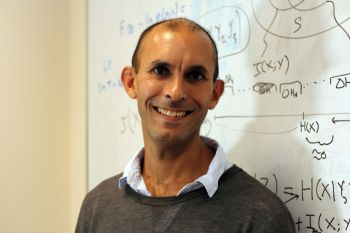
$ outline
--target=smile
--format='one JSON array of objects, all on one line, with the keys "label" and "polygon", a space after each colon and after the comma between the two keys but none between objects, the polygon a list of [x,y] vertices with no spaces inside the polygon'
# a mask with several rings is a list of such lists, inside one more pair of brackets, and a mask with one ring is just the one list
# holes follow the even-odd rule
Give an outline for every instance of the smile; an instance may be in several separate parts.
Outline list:
[{"label": "smile", "polygon": [[173,117],[174,118],[186,116],[188,112],[184,111],[171,111],[163,108],[157,107],[156,106],[156,111],[163,115],[170,117]]}]

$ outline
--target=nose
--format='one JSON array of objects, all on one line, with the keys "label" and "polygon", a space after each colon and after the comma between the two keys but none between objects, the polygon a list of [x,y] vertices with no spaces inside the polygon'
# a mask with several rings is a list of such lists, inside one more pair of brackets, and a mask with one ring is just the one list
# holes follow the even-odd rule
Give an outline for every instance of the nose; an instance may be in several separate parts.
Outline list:
[{"label": "nose", "polygon": [[180,75],[175,75],[169,79],[168,82],[166,90],[166,97],[169,98],[174,101],[178,101],[183,100],[187,98],[186,87],[184,78]]}]

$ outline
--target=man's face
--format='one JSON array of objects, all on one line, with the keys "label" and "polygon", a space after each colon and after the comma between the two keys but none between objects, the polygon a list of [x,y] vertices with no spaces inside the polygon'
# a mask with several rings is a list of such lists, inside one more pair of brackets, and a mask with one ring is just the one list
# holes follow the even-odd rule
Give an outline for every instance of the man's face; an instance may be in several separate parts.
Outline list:
[{"label": "man's face", "polygon": [[213,82],[214,66],[214,50],[209,39],[203,32],[190,30],[185,27],[181,27],[175,30],[171,30],[161,25],[155,27],[144,39],[138,57],[139,65],[137,74],[132,70],[133,82],[133,98],[137,98],[138,108],[142,122],[142,126],[145,142],[149,139],[161,142],[186,142],[195,136],[199,134],[200,127],[206,115],[208,110],[215,107],[222,93],[223,86],[222,81]]}]

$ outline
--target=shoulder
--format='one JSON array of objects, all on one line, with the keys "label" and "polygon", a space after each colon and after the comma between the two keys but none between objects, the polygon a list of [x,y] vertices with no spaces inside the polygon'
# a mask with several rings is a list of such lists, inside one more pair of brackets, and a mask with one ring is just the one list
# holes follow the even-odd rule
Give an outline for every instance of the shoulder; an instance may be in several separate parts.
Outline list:
[{"label": "shoulder", "polygon": [[288,209],[278,196],[244,171],[236,166],[232,166],[223,176],[220,181],[218,192],[214,197],[223,202],[226,206],[230,206],[227,211],[230,212],[234,211],[238,212],[243,221],[243,225],[245,224],[250,226],[254,225],[255,227],[259,226],[261,230],[265,228],[271,232],[277,231],[278,232],[294,232],[295,230],[294,222]]},{"label": "shoulder", "polygon": [[219,189],[222,195],[228,194],[231,197],[238,198],[241,200],[251,200],[262,199],[265,201],[269,200],[272,202],[276,202],[279,204],[283,202],[271,191],[254,178],[248,174],[240,168],[234,165],[228,170],[222,176],[219,181]]},{"label": "shoulder", "polygon": [[256,198],[269,200],[273,202],[281,203],[281,200],[271,191],[255,179],[240,168],[235,165],[225,172],[219,181],[219,190],[223,190],[222,194],[229,194],[230,197],[238,198],[242,200],[256,200]]},{"label": "shoulder", "polygon": [[97,219],[100,214],[101,210],[103,210],[108,206],[112,206],[112,204],[119,200],[118,195],[120,198],[122,191],[119,189],[118,184],[119,178],[122,176],[119,174],[103,181],[88,193],[85,197],[81,207],[76,228],[76,233],[91,232],[87,229],[90,229],[92,223]]},{"label": "shoulder", "polygon": [[122,174],[117,174],[119,175],[114,176],[103,181],[90,191],[87,194],[84,199],[82,208],[83,207],[88,207],[95,204],[96,205],[98,201],[99,204],[103,204],[103,202],[108,202],[108,200],[115,197],[120,191],[118,184],[120,178]]}]

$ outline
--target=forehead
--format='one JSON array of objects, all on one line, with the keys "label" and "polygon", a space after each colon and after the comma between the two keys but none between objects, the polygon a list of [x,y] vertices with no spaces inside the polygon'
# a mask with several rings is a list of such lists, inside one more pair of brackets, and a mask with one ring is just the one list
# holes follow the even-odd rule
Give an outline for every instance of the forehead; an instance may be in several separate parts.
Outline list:
[{"label": "forehead", "polygon": [[205,63],[210,66],[210,65],[214,66],[215,62],[215,52],[212,44],[206,33],[198,29],[194,29],[189,26],[185,26],[181,25],[175,28],[170,28],[165,25],[158,25],[149,32],[145,37],[140,48],[139,58],[140,66],[146,59],[162,59],[166,58],[172,60],[180,57],[186,61]]}]

